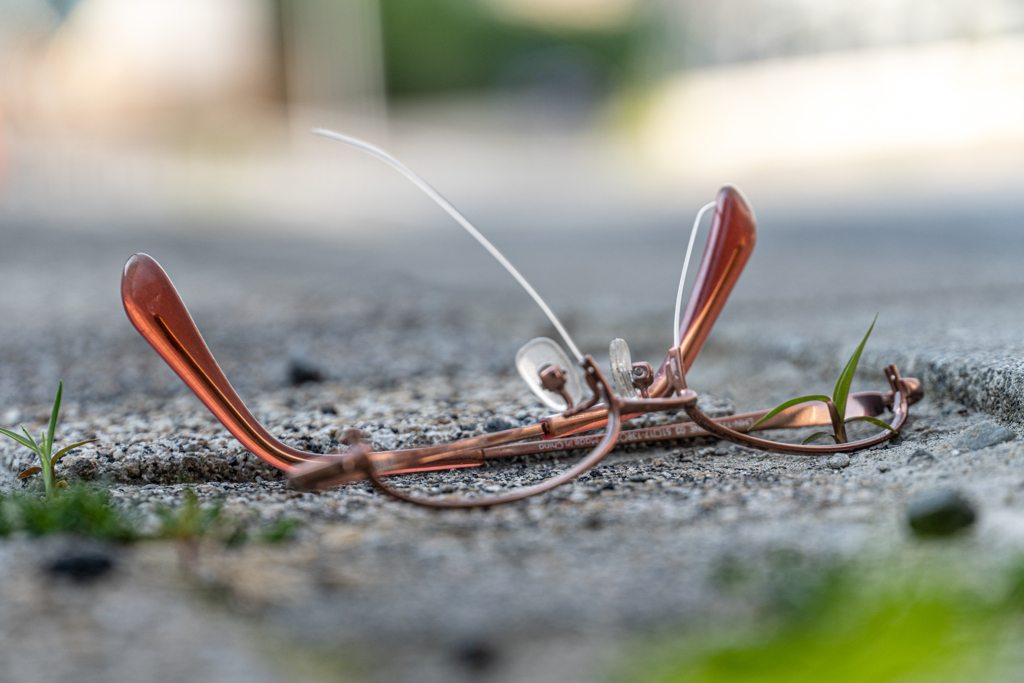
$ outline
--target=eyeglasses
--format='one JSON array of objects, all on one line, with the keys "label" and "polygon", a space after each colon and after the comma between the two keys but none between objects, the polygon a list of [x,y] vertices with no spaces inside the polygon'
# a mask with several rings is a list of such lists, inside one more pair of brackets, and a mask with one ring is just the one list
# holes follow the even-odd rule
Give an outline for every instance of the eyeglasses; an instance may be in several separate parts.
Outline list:
[{"label": "eyeglasses", "polygon": [[[789,408],[758,424],[768,411],[712,418],[697,406],[697,394],[688,387],[685,379],[754,248],[757,224],[749,203],[736,187],[724,186],[714,202],[701,209],[692,229],[677,292],[672,345],[657,372],[649,363],[632,363],[626,342],[617,338],[610,345],[611,381],[590,355],[583,355],[555,314],[514,266],[443,196],[394,157],[368,143],[319,128],[315,133],[365,151],[397,169],[443,208],[514,277],[545,313],[575,358],[575,363],[556,341],[544,337],[530,341],[517,353],[516,366],[531,391],[555,413],[534,424],[432,446],[375,452],[355,429],[345,433],[346,453],[326,455],[297,450],[274,438],[252,415],[224,375],[166,273],[154,259],[144,254],[133,255],[124,266],[121,289],[126,314],[137,330],[237,440],[257,457],[288,473],[292,484],[301,488],[323,488],[365,479],[397,499],[436,508],[483,507],[520,500],[552,489],[575,478],[601,461],[618,444],[682,439],[711,435],[751,448],[796,455],[817,455],[856,451],[890,439],[905,423],[910,405],[924,396],[918,379],[902,378],[894,364],[884,368],[891,391],[851,393],[844,417],[878,417],[892,410],[891,429],[861,440],[827,445],[799,445],[753,437],[749,431],[831,425],[834,419],[825,403],[808,403]],[[537,482],[533,472],[503,492],[450,495],[443,488],[422,496],[412,493],[410,487],[392,483],[394,475],[444,471],[479,466],[497,458],[586,449],[575,465],[549,472]],[[685,312],[680,316],[686,274],[702,214],[714,210],[707,243]],[[623,431],[622,422],[650,413],[682,410],[692,421]]]}]

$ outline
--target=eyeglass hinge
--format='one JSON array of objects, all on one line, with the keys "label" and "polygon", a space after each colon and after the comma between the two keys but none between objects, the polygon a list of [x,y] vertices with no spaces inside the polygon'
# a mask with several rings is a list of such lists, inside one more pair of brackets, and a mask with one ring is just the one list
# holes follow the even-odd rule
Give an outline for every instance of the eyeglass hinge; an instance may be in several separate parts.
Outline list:
[{"label": "eyeglass hinge", "polygon": [[667,374],[670,384],[677,394],[681,394],[688,389],[685,376],[685,367],[678,347],[672,347],[668,353],[669,360],[667,368]]}]

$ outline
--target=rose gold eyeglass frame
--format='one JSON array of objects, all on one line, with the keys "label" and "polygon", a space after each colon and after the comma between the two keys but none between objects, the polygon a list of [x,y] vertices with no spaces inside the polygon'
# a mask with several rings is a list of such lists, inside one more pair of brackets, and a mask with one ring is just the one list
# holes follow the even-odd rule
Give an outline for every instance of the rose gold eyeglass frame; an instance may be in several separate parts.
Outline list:
[{"label": "rose gold eyeglass frame", "polygon": [[[541,372],[541,382],[547,389],[566,397],[567,409],[531,425],[427,447],[374,452],[354,429],[345,436],[349,447],[345,453],[325,455],[296,450],[273,437],[248,410],[223,373],[166,273],[154,259],[144,254],[133,255],[125,265],[120,289],[127,317],[146,340],[226,428],[254,455],[289,474],[292,484],[301,488],[323,488],[366,479],[395,498],[431,507],[482,507],[520,500],[558,487],[596,465],[617,443],[637,443],[712,435],[744,446],[793,455],[819,455],[860,450],[893,438],[888,430],[868,438],[841,444],[809,446],[770,441],[749,435],[750,429],[786,429],[833,424],[835,417],[822,402],[794,406],[755,426],[767,411],[711,419],[697,405],[697,394],[686,386],[686,376],[750,256],[756,241],[756,222],[749,204],[738,189],[727,185],[719,191],[705,251],[677,338],[657,372],[647,363],[632,363],[635,396],[618,396],[592,357],[580,354],[561,325],[524,279],[479,233],[473,234],[507,267],[548,314],[578,358],[591,397],[575,407],[564,388],[563,368],[554,365]],[[548,480],[502,494],[454,500],[413,496],[385,481],[397,474],[479,466],[491,459],[574,449],[591,449],[578,463]],[[892,430],[900,431],[908,415],[909,405],[923,397],[919,381],[901,377],[894,364],[884,370],[891,389],[888,393],[863,392],[850,395],[845,418],[882,415],[887,408],[893,411]],[[621,422],[652,412],[684,410],[692,422],[623,431]],[[604,427],[604,434],[579,434]],[[451,215],[461,218],[451,206]]]}]

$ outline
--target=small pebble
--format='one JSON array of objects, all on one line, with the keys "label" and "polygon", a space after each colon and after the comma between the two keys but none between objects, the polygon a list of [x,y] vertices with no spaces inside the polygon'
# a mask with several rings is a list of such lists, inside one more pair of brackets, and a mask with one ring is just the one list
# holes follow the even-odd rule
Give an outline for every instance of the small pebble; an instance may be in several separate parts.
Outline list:
[{"label": "small pebble", "polygon": [[499,416],[495,416],[485,422],[483,426],[486,432],[491,433],[509,430],[514,428],[514,426],[507,418]]},{"label": "small pebble", "polygon": [[841,469],[850,465],[850,459],[848,455],[844,453],[837,453],[828,459],[828,465],[834,469]]},{"label": "small pebble", "polygon": [[98,578],[109,572],[114,566],[113,560],[109,554],[101,550],[84,548],[82,549],[72,548],[65,551],[56,557],[47,565],[46,570],[49,574],[69,579],[77,583],[84,583]]},{"label": "small pebble", "polygon": [[489,643],[482,641],[466,643],[459,647],[454,654],[455,661],[470,672],[475,677],[479,677],[493,669],[497,663],[499,658],[497,649]]},{"label": "small pebble", "polygon": [[978,450],[1013,440],[1017,437],[1014,432],[991,420],[987,420],[965,430],[954,442],[954,447],[962,451]]},{"label": "small pebble", "polygon": [[924,449],[917,449],[914,453],[910,455],[907,462],[910,463],[916,460],[932,461],[936,460],[935,456],[930,452]]},{"label": "small pebble", "polygon": [[289,383],[293,386],[309,383],[314,383],[323,381],[324,376],[320,369],[308,362],[300,359],[291,359],[287,370]]},{"label": "small pebble", "polygon": [[942,490],[917,496],[908,504],[907,511],[909,525],[918,536],[927,537],[935,537],[950,536],[974,523],[976,515],[972,505],[956,491]]}]

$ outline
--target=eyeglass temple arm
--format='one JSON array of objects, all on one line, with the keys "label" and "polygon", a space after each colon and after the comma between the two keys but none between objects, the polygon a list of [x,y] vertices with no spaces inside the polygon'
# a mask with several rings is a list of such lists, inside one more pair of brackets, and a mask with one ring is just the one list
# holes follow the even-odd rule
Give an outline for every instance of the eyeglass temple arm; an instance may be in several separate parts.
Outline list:
[{"label": "eyeglass temple arm", "polygon": [[[134,327],[214,415],[248,450],[275,467],[290,472],[303,463],[321,462],[325,456],[291,448],[272,436],[255,418],[240,399],[214,358],[167,274],[153,258],[144,254],[135,254],[125,264],[121,286],[122,301],[127,315]],[[463,440],[461,449],[445,444],[404,451],[374,453],[373,457],[389,461],[389,469],[436,469],[440,467],[472,466],[482,464],[482,457],[476,458],[471,450],[543,435],[543,425],[532,425]],[[346,471],[355,465],[355,459],[344,454],[326,457]]]},{"label": "eyeglass temple arm", "polygon": [[[716,206],[706,246],[685,313],[680,324],[680,354],[686,372],[690,369],[750,257],[756,242],[756,219],[749,203],[739,189],[727,184],[718,191]],[[650,396],[665,396],[673,390],[665,371],[670,360],[667,355],[648,391]]]},{"label": "eyeglass temple arm", "polygon": [[890,425],[891,430],[886,430],[866,439],[841,444],[814,446],[790,444],[765,440],[746,433],[737,432],[705,415],[695,404],[687,405],[684,409],[695,423],[711,434],[743,446],[779,453],[795,455],[819,455],[860,450],[889,440],[901,430],[908,416],[911,400],[920,396],[920,383],[911,378],[903,379],[895,365],[891,364],[885,368],[884,372],[892,388],[892,397],[894,417]]},{"label": "eyeglass temple arm", "polygon": [[133,326],[217,418],[248,450],[275,467],[290,472],[296,464],[316,459],[317,455],[292,448],[279,441],[263,428],[242,402],[214,358],[185,306],[166,273],[154,259],[145,254],[134,254],[124,266],[121,285],[122,301],[127,315]]},{"label": "eyeglass temple arm", "polygon": [[[831,425],[831,414],[824,403],[813,402],[791,407],[763,423],[755,424],[767,414],[769,410],[711,418],[715,422],[738,432],[784,429]],[[579,448],[592,447],[599,437],[592,435],[578,435],[565,438],[557,438],[483,448],[480,455],[484,459],[488,459]],[[709,432],[691,420],[651,427],[623,430],[620,435],[619,443],[646,443],[709,436]],[[886,411],[886,407],[892,400],[892,393],[885,395],[877,391],[856,393],[849,396],[846,413],[846,419],[863,416],[878,417]],[[912,378],[903,378],[912,389],[908,397],[908,403],[913,403],[921,398],[920,383]]]}]

